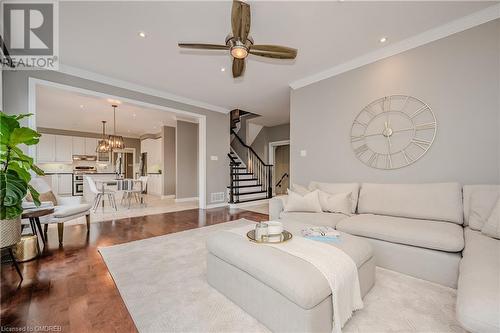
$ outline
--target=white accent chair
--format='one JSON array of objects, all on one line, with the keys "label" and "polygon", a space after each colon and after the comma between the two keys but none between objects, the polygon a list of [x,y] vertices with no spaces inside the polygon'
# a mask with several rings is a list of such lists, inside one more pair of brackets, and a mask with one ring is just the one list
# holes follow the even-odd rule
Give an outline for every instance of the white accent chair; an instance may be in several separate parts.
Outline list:
[{"label": "white accent chair", "polygon": [[[54,213],[50,215],[40,218],[40,223],[44,225],[45,235],[49,224],[57,223],[59,244],[62,245],[63,243],[64,223],[84,216],[86,217],[87,233],[90,231],[90,210],[91,206],[83,201],[83,198],[78,196],[69,196],[65,197],[56,195],[57,205],[54,206]],[[51,191],[50,187],[41,177],[36,177],[31,180],[30,184],[40,193],[45,193]]]},{"label": "white accent chair", "polygon": [[103,199],[104,195],[107,195],[109,201],[111,206],[115,209],[116,212],[117,208],[115,197],[115,191],[110,190],[108,189],[98,190],[94,180],[90,177],[84,177],[84,178],[88,185],[89,189],[95,196],[94,202],[92,206],[92,210],[95,212],[97,209],[100,203]]}]

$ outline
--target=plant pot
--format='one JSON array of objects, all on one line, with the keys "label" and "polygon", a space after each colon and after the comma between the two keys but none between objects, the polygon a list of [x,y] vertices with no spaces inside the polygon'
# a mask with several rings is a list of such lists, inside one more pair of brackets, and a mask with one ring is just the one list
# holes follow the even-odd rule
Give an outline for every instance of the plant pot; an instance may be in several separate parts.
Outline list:
[{"label": "plant pot", "polygon": [[14,219],[0,220],[0,248],[9,247],[16,244],[20,241],[21,233],[21,217]]}]

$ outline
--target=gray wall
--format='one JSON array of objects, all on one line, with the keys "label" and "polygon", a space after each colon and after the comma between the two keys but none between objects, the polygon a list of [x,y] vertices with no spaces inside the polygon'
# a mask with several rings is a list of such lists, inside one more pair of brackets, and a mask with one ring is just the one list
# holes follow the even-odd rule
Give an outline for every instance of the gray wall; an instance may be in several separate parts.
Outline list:
[{"label": "gray wall", "polygon": [[176,127],[163,126],[161,131],[162,141],[163,165],[163,182],[164,180],[163,193],[165,195],[175,195],[176,191]]},{"label": "gray wall", "polygon": [[177,135],[176,139],[177,151],[177,171],[176,194],[176,199],[198,197],[198,124],[189,122],[177,121]]},{"label": "gray wall", "polygon": [[[87,132],[75,131],[49,128],[37,127],[37,131],[41,133],[72,136],[94,138],[102,138],[102,134]],[[137,138],[124,137],[125,148],[135,148],[136,153],[135,156],[135,163],[140,163],[141,145],[141,140]]]},{"label": "gray wall", "polygon": [[[229,114],[224,114],[166,99],[89,80],[53,71],[40,71],[7,71],[3,73],[3,108],[6,113],[11,114],[28,113],[28,78],[30,77],[42,79],[80,88],[91,90],[120,97],[128,98],[153,104],[204,115],[206,116],[206,172],[207,176],[206,191],[207,204],[211,204],[211,192],[225,192],[229,181],[228,172],[228,161],[227,154],[229,150]],[[210,156],[218,156],[218,160],[211,160]]]},{"label": "gray wall", "polygon": [[269,159],[269,143],[278,141],[289,140],[290,138],[290,124],[283,124],[279,125],[270,127],[263,127],[255,139],[251,146],[258,155],[267,163]]},{"label": "gray wall", "polygon": [[[457,181],[464,184],[481,183],[500,183],[500,121],[500,20],[496,20],[474,28],[365,66],[293,91],[291,95],[291,181],[305,184],[312,180],[330,181],[389,182],[428,182]],[[351,148],[350,137],[351,124],[360,110],[375,99],[392,94],[403,94],[415,96],[423,100],[434,110],[438,123],[436,140],[428,152],[419,161],[403,169],[385,171],[369,168],[357,160]],[[307,157],[300,157],[299,150],[307,150]]]}]

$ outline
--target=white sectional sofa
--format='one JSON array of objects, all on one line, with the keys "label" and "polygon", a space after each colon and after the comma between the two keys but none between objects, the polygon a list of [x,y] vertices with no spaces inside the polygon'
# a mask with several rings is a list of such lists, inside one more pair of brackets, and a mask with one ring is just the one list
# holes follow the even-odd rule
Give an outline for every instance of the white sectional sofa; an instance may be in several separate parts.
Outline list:
[{"label": "white sectional sofa", "polygon": [[457,289],[457,316],[463,327],[472,332],[500,332],[500,240],[485,235],[480,232],[482,224],[500,195],[500,185],[478,185],[462,187],[457,183],[413,184],[342,184],[310,182],[309,190],[319,189],[332,194],[352,191],[353,205],[353,215],[330,213],[284,212],[286,196],[271,199],[269,210],[271,220],[279,219],[283,221],[293,220],[311,224],[330,225],[341,231],[366,239],[372,244],[376,265]]}]

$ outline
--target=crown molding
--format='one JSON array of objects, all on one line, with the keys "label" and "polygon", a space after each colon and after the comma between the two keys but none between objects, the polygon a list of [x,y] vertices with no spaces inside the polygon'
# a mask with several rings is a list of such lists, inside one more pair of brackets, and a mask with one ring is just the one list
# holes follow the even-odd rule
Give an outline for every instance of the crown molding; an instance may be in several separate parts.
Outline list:
[{"label": "crown molding", "polygon": [[110,77],[93,72],[84,70],[76,67],[60,64],[59,67],[59,72],[78,77],[121,88],[138,92],[157,97],[168,99],[177,102],[205,109],[211,111],[227,114],[231,111],[226,108],[177,95],[140,85],[130,82]]},{"label": "crown molding", "polygon": [[292,82],[288,85],[295,90],[363,66],[406,51],[432,42],[477,26],[496,19],[500,18],[500,3],[447,23],[409,38],[376,50],[326,70],[303,78]]}]

